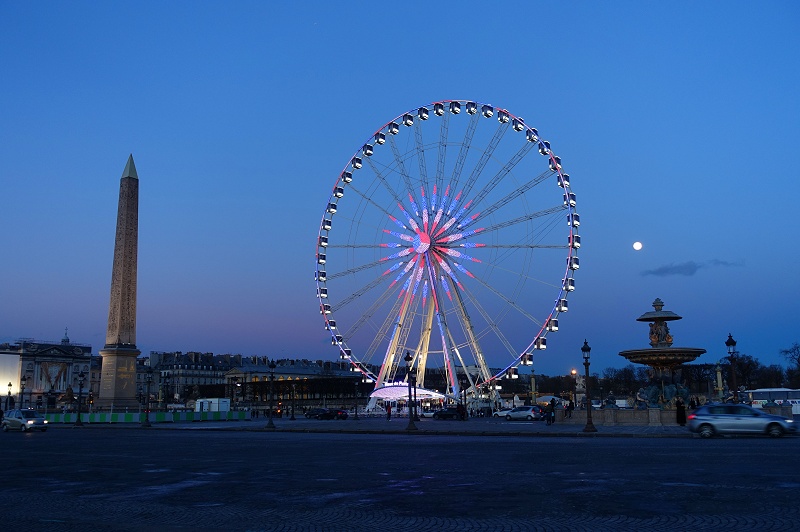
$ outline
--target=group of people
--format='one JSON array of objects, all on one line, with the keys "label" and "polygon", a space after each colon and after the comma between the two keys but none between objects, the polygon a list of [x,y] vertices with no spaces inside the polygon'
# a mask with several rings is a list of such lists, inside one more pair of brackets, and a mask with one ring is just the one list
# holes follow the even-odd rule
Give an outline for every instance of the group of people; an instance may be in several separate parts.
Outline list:
[{"label": "group of people", "polygon": [[[558,407],[558,404],[555,399],[551,399],[549,403],[545,406],[544,411],[546,424],[549,425],[555,423],[555,413]],[[572,413],[575,408],[575,404],[571,399],[568,404],[564,407],[565,417],[570,418],[572,417]]]}]

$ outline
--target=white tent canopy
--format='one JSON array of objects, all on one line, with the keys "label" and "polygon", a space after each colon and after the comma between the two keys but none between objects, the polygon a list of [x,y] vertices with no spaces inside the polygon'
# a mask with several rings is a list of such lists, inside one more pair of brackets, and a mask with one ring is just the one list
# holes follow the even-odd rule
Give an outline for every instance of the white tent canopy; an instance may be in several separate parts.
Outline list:
[{"label": "white tent canopy", "polygon": [[[370,395],[372,399],[395,400],[408,400],[409,385],[400,383],[398,384],[388,384],[374,390]],[[424,388],[416,387],[416,397],[418,400],[425,399],[445,399],[445,395],[435,391]],[[412,387],[412,399],[415,390]]]}]

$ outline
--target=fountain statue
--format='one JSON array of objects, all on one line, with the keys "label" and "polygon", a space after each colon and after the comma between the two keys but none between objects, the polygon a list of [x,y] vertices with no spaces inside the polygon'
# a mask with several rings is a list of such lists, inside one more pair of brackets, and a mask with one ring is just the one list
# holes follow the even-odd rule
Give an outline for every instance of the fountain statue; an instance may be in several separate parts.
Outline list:
[{"label": "fountain statue", "polygon": [[623,351],[618,354],[633,363],[648,365],[651,369],[651,382],[646,388],[640,389],[637,395],[637,400],[646,403],[648,407],[663,407],[668,404],[672,404],[677,396],[688,402],[688,389],[679,382],[674,382],[674,370],[682,364],[689,363],[704,353],[706,349],[682,347],[673,347],[673,338],[669,329],[668,322],[682,319],[682,317],[670,311],[663,310],[664,302],[657,297],[653,304],[654,311],[647,312],[640,316],[636,321],[649,322],[649,332],[650,348]]}]

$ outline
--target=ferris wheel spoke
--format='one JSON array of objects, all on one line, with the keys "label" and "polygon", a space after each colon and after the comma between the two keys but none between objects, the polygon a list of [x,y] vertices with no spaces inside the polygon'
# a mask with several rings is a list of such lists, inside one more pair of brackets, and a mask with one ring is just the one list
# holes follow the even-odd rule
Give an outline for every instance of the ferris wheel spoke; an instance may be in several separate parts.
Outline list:
[{"label": "ferris wheel spoke", "polygon": [[[473,114],[471,117],[460,148],[457,160],[450,182],[454,192],[458,189],[460,178],[466,159],[466,157],[470,149],[480,118],[479,114]],[[452,211],[452,207],[448,206],[447,214],[449,215]]]},{"label": "ferris wheel spoke", "polygon": [[467,183],[464,188],[464,193],[466,197],[469,197],[471,190],[482,173],[487,163],[491,157],[508,128],[503,124],[501,123],[496,130],[494,135],[484,151],[469,177]]},{"label": "ferris wheel spoke", "polygon": [[[423,193],[422,197],[424,202],[425,196],[429,193],[428,184],[427,168],[424,151],[424,146],[421,128],[421,124],[422,120],[417,120],[414,124],[414,132],[419,171]],[[424,203],[422,208],[425,208]]]},{"label": "ferris wheel spoke", "polygon": [[395,191],[388,182],[381,171],[377,167],[371,158],[367,158],[367,161],[373,171],[377,177],[386,189],[392,196],[397,204],[401,204],[404,202],[399,195]]},{"label": "ferris wheel spoke", "polygon": [[[385,215],[387,219],[396,220],[396,219],[392,213],[384,207],[380,205],[373,199],[372,195],[364,193],[359,189],[351,185],[348,187],[355,192],[360,197]],[[400,201],[398,196],[391,189],[386,181],[382,179],[382,182],[393,196],[396,201]],[[406,227],[401,224],[397,224],[404,228]]]},{"label": "ferris wheel spoke", "polygon": [[[519,313],[530,321],[538,326],[543,326],[542,322],[535,317],[523,308],[515,301],[511,299],[501,292],[496,289],[491,285],[487,283],[478,277],[474,277],[474,280],[490,291],[507,304],[519,312]],[[473,304],[477,303],[477,300],[473,300]]]},{"label": "ferris wheel spoke", "polygon": [[335,305],[332,305],[332,311],[336,312],[340,311],[345,307],[362,296],[381,284],[383,282],[387,281],[387,277],[380,276],[354,292]]},{"label": "ferris wheel spoke", "polygon": [[496,336],[511,355],[516,357],[517,355],[516,351],[511,343],[507,338],[505,334],[501,331],[496,322],[471,292],[462,287],[457,287],[463,291],[472,305],[474,305],[477,310],[484,320],[487,326]]},{"label": "ferris wheel spoke", "polygon": [[397,168],[403,178],[408,193],[413,193],[414,189],[411,178],[406,169],[404,164],[403,157],[402,157],[395,141],[394,135],[389,137],[389,143],[394,156],[395,161],[397,165]]},{"label": "ferris wheel spoke", "polygon": [[[450,112],[444,112],[441,120],[439,142],[438,148],[437,167],[435,179],[436,189],[434,192],[434,204],[435,202],[435,195],[437,191],[444,198],[443,183],[444,179],[444,172],[446,159],[447,141],[449,126],[449,122]],[[436,209],[436,205],[432,205],[432,211]],[[444,200],[442,202],[444,205]]]},{"label": "ferris wheel spoke", "polygon": [[[545,181],[553,175],[555,174],[549,170],[541,174],[534,179],[525,183],[509,193],[494,203],[482,209],[480,213],[476,216],[474,221],[482,219],[490,215],[526,193],[539,184]],[[473,204],[477,203],[481,198],[476,197],[476,198]]]},{"label": "ferris wheel spoke", "polygon": [[528,221],[555,213],[566,209],[565,206],[560,205],[525,215],[489,226],[483,229],[484,232],[489,232],[519,224]]},{"label": "ferris wheel spoke", "polygon": [[465,215],[479,206],[483,200],[502,180],[525,156],[533,147],[533,143],[526,142],[510,160],[492,178],[489,183],[483,186],[472,202],[470,207],[466,210]]}]

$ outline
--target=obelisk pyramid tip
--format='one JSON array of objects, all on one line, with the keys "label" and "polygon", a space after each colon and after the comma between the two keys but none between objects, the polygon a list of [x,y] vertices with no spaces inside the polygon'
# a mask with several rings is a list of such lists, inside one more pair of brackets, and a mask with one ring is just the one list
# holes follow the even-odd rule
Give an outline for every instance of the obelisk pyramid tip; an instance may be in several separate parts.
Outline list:
[{"label": "obelisk pyramid tip", "polygon": [[130,154],[126,165],[121,178],[130,177],[138,179],[138,174],[137,174],[132,154]]}]

